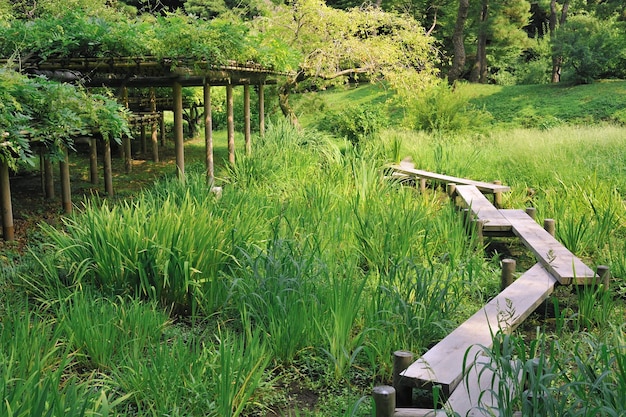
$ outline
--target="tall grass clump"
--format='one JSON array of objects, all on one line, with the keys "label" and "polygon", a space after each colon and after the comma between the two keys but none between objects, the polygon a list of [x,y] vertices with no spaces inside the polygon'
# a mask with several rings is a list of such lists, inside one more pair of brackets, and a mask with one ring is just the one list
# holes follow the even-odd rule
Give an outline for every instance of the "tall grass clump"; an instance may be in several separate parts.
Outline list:
[{"label": "tall grass clump", "polygon": [[218,330],[216,334],[206,332],[181,334],[171,331],[167,333],[167,343],[154,344],[143,356],[127,355],[120,359],[119,366],[111,371],[111,381],[127,393],[139,415],[170,415],[174,416],[203,415],[216,417],[227,416],[235,417],[241,415],[244,409],[254,404],[253,397],[258,390],[267,380],[267,366],[271,358],[259,332],[250,330],[245,334],[236,334],[227,329]]},{"label": "tall grass clump", "polygon": [[0,405],[0,415],[17,417],[49,415],[75,417],[94,415],[106,416],[113,415],[114,408],[125,400],[124,396],[115,398],[102,385],[94,384],[94,378],[88,375],[80,377],[72,373],[75,366],[73,351],[63,338],[59,327],[55,325],[54,318],[43,318],[39,312],[30,311],[22,306],[12,305],[3,316],[0,325],[0,394],[2,398]]},{"label": "tall grass clump", "polygon": [[169,319],[163,311],[157,310],[155,304],[151,305],[138,300],[119,296],[111,300],[93,295],[88,293],[76,292],[65,302],[60,305],[57,315],[62,334],[75,353],[77,361],[86,368],[97,369],[104,371],[108,370],[116,366],[122,356],[122,352],[138,357],[143,356],[150,347],[160,342]]},{"label": "tall grass clump", "polygon": [[[274,228],[273,237],[264,248],[255,248],[249,253],[243,254],[237,276],[236,296],[239,301],[235,306],[241,313],[243,322],[249,321],[267,337],[267,344],[275,361],[284,365],[291,364],[301,350],[310,347],[318,338],[314,320],[320,313],[320,301],[318,295],[318,283],[324,267],[321,263],[319,250],[310,250],[307,237],[303,242],[280,234],[278,221]],[[310,320],[302,320],[305,316]]]},{"label": "tall grass clump", "polygon": [[[88,203],[81,214],[64,220],[64,231],[44,226],[44,231],[58,250],[56,254],[59,264],[71,270],[78,264],[86,271],[81,278],[112,294],[134,293],[173,307],[175,311],[188,314],[195,310],[202,310],[209,313],[218,309],[227,301],[232,283],[226,274],[235,263],[240,250],[264,238],[264,223],[268,216],[262,204],[246,199],[243,194],[226,192],[219,201],[206,188],[203,197],[192,196],[188,190],[185,194],[164,197],[163,193],[145,194],[133,201],[116,205]],[[199,174],[187,181],[205,181]]]},{"label": "tall grass clump", "polygon": [[476,370],[479,374],[488,370],[495,373],[496,377],[481,388],[496,399],[498,406],[495,410],[479,405],[478,409],[498,415],[509,416],[520,409],[525,416],[595,416],[599,415],[614,416],[624,415],[626,407],[622,400],[626,392],[626,364],[624,352],[624,324],[607,330],[606,336],[596,336],[589,333],[582,334],[577,340],[560,342],[541,336],[529,344],[521,336],[496,334],[493,347],[489,349],[484,349],[485,355],[477,360]]},{"label": "tall grass clump", "polygon": [[300,130],[286,120],[281,119],[269,122],[264,136],[257,139],[254,144],[253,155],[238,157],[233,166],[229,168],[229,176],[228,181],[245,190],[258,189],[265,193],[282,197],[293,192],[320,172],[341,159],[341,154],[337,145],[326,135],[310,130]]}]

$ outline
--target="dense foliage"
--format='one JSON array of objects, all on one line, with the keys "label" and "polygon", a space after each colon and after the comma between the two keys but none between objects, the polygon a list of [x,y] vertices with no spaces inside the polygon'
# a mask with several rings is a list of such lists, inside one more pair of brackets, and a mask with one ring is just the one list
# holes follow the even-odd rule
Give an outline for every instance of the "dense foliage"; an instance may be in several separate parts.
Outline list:
[{"label": "dense foliage", "polygon": [[127,123],[125,110],[113,99],[101,94],[89,94],[83,89],[66,84],[51,82],[42,77],[28,78],[10,70],[0,69],[0,131],[2,135],[0,142],[0,158],[14,168],[17,161],[28,162],[35,152],[34,146],[40,145],[53,156],[66,148],[72,148],[74,138],[78,135],[100,133],[105,140],[121,140],[121,136],[130,134]]}]

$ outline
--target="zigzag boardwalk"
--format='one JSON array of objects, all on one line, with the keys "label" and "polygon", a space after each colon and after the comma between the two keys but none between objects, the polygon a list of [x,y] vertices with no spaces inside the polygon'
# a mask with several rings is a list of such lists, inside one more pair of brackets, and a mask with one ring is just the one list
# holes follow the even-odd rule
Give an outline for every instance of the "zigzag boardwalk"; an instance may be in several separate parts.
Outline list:
[{"label": "zigzag boardwalk", "polygon": [[[509,333],[528,317],[552,292],[556,284],[587,284],[596,282],[597,275],[522,210],[499,210],[482,193],[499,193],[510,190],[504,186],[442,175],[414,169],[411,163],[391,167],[398,173],[423,180],[446,182],[452,198],[460,198],[472,217],[481,227],[479,231],[499,235],[516,235],[535,255],[538,262],[482,308],[417,360],[409,365],[405,362],[407,355],[395,356],[394,373],[394,387],[377,387],[374,391],[377,417],[405,417],[442,416],[446,414],[443,410],[409,408],[413,389],[440,386],[447,401],[445,408],[461,415],[476,416],[490,415],[490,408],[497,408],[496,399],[489,395],[481,395],[491,387],[493,373],[477,368],[481,351],[493,345],[493,335],[498,331]],[[400,404],[403,408],[396,408],[396,393]],[[471,367],[475,371],[467,373]],[[481,405],[476,403],[481,397]]]}]

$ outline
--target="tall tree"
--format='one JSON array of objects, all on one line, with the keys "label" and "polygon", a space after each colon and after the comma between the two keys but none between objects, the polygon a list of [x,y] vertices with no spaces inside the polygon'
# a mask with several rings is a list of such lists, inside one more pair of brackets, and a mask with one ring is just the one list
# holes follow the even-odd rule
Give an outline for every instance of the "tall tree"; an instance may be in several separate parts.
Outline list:
[{"label": "tall tree", "polygon": [[470,15],[473,15],[473,28],[476,38],[476,45],[475,62],[470,75],[470,81],[485,83],[489,80],[489,67],[495,65],[496,69],[501,69],[517,58],[528,45],[528,37],[523,28],[529,23],[530,13],[530,3],[525,0],[500,0],[494,3],[487,0],[483,0],[475,7],[470,9]]},{"label": "tall tree", "polygon": [[[560,18],[557,8],[557,0],[551,0],[550,7],[550,12],[549,31],[551,40],[554,42],[556,37],[557,21],[559,26],[565,25],[569,7],[569,0],[565,0],[561,9]],[[561,70],[563,58],[561,54],[556,51],[553,51],[552,58],[552,71],[551,80],[554,84],[560,82],[561,76]]]},{"label": "tall tree", "polygon": [[470,73],[470,81],[475,82],[486,83],[487,79],[487,40],[488,36],[489,4],[489,0],[482,0],[478,20],[478,31],[475,62]]},{"label": "tall tree", "polygon": [[465,26],[467,19],[469,7],[469,0],[459,0],[458,12],[453,35],[452,36],[453,54],[452,65],[448,73],[448,82],[452,84],[461,77],[464,70],[466,59],[466,55],[464,41]]}]

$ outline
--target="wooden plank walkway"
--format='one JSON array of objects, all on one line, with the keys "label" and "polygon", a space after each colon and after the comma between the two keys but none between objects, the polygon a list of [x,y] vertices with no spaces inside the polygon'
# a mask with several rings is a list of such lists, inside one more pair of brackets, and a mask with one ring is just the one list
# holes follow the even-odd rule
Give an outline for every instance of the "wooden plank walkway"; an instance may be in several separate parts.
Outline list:
[{"label": "wooden plank walkway", "polygon": [[[538,262],[486,305],[399,374],[403,377],[398,387],[430,388],[436,385],[440,386],[448,400],[444,408],[462,416],[480,417],[497,414],[498,399],[490,394],[494,375],[488,370],[481,370],[482,350],[492,346],[494,333],[499,330],[508,333],[514,329],[552,293],[556,284],[595,284],[598,275],[559,242],[523,210],[499,210],[486,198],[485,193],[499,193],[509,191],[509,187],[448,176],[415,169],[412,163],[404,162],[391,167],[396,175],[419,178],[421,188],[427,179],[455,185],[453,198],[458,198],[470,211],[474,219],[481,221],[484,232],[499,236],[517,236],[535,255]],[[432,410],[396,408],[393,414],[386,412],[384,416],[405,417],[440,416],[443,410]],[[522,417],[518,411],[515,416]]]},{"label": "wooden plank walkway", "polygon": [[419,387],[426,387],[440,384],[446,396],[450,395],[461,380],[464,371],[463,364],[467,353],[468,360],[467,366],[471,365],[473,357],[480,352],[481,346],[491,348],[493,334],[499,329],[505,332],[510,332],[514,329],[551,294],[557,281],[541,264],[536,264],[497,296],[407,368],[401,375],[405,378],[403,384]]},{"label": "wooden plank walkway", "polygon": [[473,185],[456,185],[455,190],[456,194],[462,199],[466,207],[469,209],[476,219],[483,222],[483,232],[508,232],[512,231],[511,222],[504,217],[497,208],[492,205],[491,203],[477,187]]},{"label": "wooden plank walkway", "polygon": [[389,168],[401,173],[418,178],[422,178],[447,184],[449,183],[465,185],[472,185],[479,189],[482,193],[493,193],[506,192],[510,191],[510,187],[486,182],[477,181],[456,177],[421,170],[413,168],[411,163],[403,163],[398,165],[393,165]]},{"label": "wooden plank walkway", "polygon": [[531,218],[524,210],[500,210],[503,216],[511,222],[514,234],[520,238],[523,242],[535,255],[540,263],[557,278],[560,284],[589,284],[595,282],[597,277],[594,271],[592,270]]}]

